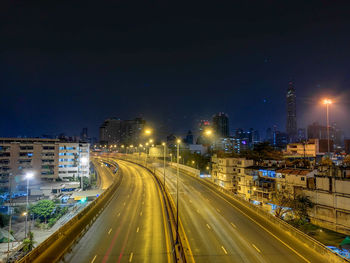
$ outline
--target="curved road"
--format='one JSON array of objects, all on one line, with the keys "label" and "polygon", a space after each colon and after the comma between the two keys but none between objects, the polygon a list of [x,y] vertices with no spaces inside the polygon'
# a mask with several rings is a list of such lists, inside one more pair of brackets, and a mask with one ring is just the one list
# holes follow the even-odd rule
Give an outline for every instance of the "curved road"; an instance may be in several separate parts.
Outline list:
[{"label": "curved road", "polygon": [[[65,262],[83,263],[114,262],[173,262],[170,232],[162,197],[155,180],[151,174],[146,170],[136,165],[122,161],[118,161],[122,174],[122,182],[111,201],[92,226],[74,247],[70,254],[65,257]],[[109,168],[100,165],[98,169],[101,175],[101,183],[114,176]]]}]

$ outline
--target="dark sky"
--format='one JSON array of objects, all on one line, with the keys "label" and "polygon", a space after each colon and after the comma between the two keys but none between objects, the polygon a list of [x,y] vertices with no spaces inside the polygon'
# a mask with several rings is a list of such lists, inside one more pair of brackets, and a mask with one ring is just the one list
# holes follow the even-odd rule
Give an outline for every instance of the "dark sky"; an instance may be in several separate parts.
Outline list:
[{"label": "dark sky", "polygon": [[229,113],[231,128],[257,128],[263,133],[266,128],[275,124],[283,131],[285,126],[285,93],[290,80],[295,81],[298,101],[298,125],[303,126],[313,121],[325,122],[324,109],[318,102],[325,94],[337,100],[331,110],[331,120],[339,123],[349,135],[350,83],[350,1],[247,1],[213,2],[145,1],[10,1],[1,1],[0,15],[0,62],[1,86],[0,107],[1,113],[0,136],[36,136],[46,133],[57,134],[63,132],[69,135],[78,134],[83,127],[88,127],[90,134],[97,136],[99,126],[105,118],[113,116],[124,119],[142,116],[166,133],[172,131],[178,133],[194,128],[199,119],[209,118],[216,112],[223,111]]}]

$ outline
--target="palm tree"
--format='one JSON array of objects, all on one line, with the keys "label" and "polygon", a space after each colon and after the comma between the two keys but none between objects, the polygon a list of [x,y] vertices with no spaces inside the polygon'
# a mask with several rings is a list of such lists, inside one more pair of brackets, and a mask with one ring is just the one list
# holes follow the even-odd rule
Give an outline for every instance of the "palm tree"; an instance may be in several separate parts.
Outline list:
[{"label": "palm tree", "polygon": [[27,238],[23,240],[23,251],[25,252],[29,252],[34,248],[34,244],[36,243],[34,240],[34,236],[33,232],[29,232]]}]

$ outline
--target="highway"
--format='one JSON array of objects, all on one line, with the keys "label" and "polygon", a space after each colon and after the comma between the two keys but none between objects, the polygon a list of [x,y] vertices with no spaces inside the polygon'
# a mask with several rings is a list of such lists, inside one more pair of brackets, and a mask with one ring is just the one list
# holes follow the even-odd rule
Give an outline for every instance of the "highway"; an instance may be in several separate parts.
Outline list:
[{"label": "highway", "polygon": [[[277,232],[273,229],[267,227],[255,214],[245,210],[238,205],[223,197],[215,190],[209,188],[190,176],[180,172],[179,181],[179,215],[192,251],[192,262],[198,262],[293,262],[324,262],[323,258],[307,248],[300,242],[296,242],[283,232]],[[166,173],[166,183],[170,190],[172,196],[176,201],[176,169],[167,166]]]},{"label": "highway", "polygon": [[[154,178],[147,170],[133,164],[127,163],[123,161],[118,161],[122,174],[122,182],[111,201],[95,222],[86,233],[73,248],[71,252],[65,256],[64,262],[84,263],[113,262],[173,262],[174,260],[172,252],[171,233],[168,223],[162,197],[159,189]],[[104,165],[98,164],[96,167],[101,176],[101,186],[106,187],[114,175],[109,168]]]}]

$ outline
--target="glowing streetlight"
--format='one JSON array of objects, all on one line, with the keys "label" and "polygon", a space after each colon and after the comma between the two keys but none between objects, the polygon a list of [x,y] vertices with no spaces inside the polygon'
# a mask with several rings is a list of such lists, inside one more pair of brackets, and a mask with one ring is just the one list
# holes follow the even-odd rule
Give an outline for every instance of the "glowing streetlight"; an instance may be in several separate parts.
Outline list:
[{"label": "glowing streetlight", "polygon": [[329,125],[329,107],[332,103],[332,100],[327,98],[323,100],[323,104],[327,105],[326,106],[326,114],[327,130],[327,136],[328,152],[328,156],[330,156],[330,142]]},{"label": "glowing streetlight", "polygon": [[179,240],[179,235],[178,231],[179,223],[179,200],[178,202],[179,197],[178,193],[179,191],[178,187],[179,173],[179,167],[180,151],[180,147],[181,140],[179,139],[177,139],[177,172],[176,189],[176,196],[177,194],[176,203],[177,208],[176,211],[176,240],[175,244],[178,244]]},{"label": "glowing streetlight", "polygon": [[153,139],[150,139],[149,142],[152,143],[153,143]]},{"label": "glowing streetlight", "polygon": [[152,130],[151,129],[147,129],[143,132],[147,135],[151,135],[152,134]]},{"label": "glowing streetlight", "polygon": [[207,136],[211,136],[213,133],[214,132],[210,129],[206,129],[204,132],[205,135]]}]

